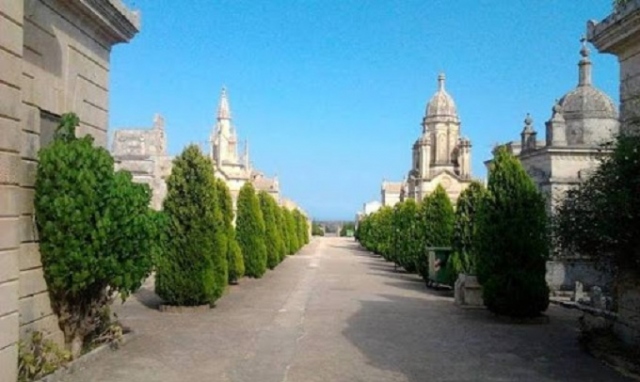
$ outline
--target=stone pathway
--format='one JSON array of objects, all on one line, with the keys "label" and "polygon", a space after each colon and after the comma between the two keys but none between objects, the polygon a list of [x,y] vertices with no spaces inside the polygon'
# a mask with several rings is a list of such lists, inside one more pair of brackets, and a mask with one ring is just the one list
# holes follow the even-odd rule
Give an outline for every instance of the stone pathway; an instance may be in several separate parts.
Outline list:
[{"label": "stone pathway", "polygon": [[125,304],[117,308],[120,318],[137,332],[137,336],[118,351],[110,352],[63,379],[68,382],[105,381],[248,381],[270,382],[411,381],[621,381],[625,379],[580,350],[576,340],[576,312],[553,306],[549,308],[550,324],[517,325],[501,322],[486,311],[462,309],[455,307],[449,292],[428,291],[417,276],[393,271],[393,265],[360,249],[352,239],[334,238],[316,238],[298,255],[291,257],[260,280],[244,279],[219,301],[216,308],[206,312],[187,314],[160,313],[156,309],[159,301],[148,284]]}]

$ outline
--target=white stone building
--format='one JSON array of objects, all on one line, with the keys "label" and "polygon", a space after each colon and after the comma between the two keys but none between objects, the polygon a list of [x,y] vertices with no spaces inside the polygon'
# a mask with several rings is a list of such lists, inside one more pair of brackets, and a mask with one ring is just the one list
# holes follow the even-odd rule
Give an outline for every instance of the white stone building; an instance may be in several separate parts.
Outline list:
[{"label": "white stone building", "polygon": [[[592,84],[592,65],[589,54],[585,41],[580,52],[581,58],[578,64],[578,85],[560,98],[552,108],[552,115],[545,124],[545,140],[538,140],[533,120],[529,114],[525,119],[520,141],[506,143],[507,149],[519,158],[524,168],[534,181],[547,200],[547,213],[551,216],[556,205],[561,202],[567,190],[583,181],[599,164],[598,158],[602,153],[602,144],[611,140],[619,132],[619,124],[617,107],[611,98]],[[572,254],[553,259],[547,263],[547,281],[552,290],[572,289],[577,280],[588,286],[608,284],[609,278],[596,271],[592,263],[576,254]],[[492,161],[486,161],[488,167]]]},{"label": "white stone building", "polygon": [[434,191],[439,184],[443,186],[454,204],[459,195],[471,182],[471,141],[461,135],[461,124],[454,101],[445,88],[445,74],[440,74],[438,78],[438,89],[426,106],[425,114],[422,121],[422,134],[415,142],[412,149],[412,166],[408,173],[406,181],[400,182],[383,182],[382,189],[382,195],[383,205],[391,206],[407,197],[419,201]]},{"label": "white stone building", "polygon": [[258,191],[265,191],[271,195],[280,203],[280,190],[278,178],[267,177],[262,173],[252,168],[249,155],[249,144],[245,141],[243,154],[239,155],[238,138],[237,133],[232,121],[231,111],[226,89],[223,87],[219,103],[216,123],[211,134],[211,149],[210,154],[215,167],[215,176],[225,181],[231,192],[235,205],[240,190],[246,182],[251,182]]},{"label": "white stone building", "polygon": [[112,144],[112,152],[117,170],[121,169],[130,171],[135,182],[148,184],[152,191],[151,207],[155,209],[160,210],[167,191],[166,180],[171,173],[172,157],[167,154],[167,140],[164,122],[164,118],[157,114],[154,118],[152,129],[120,129],[115,131]]}]

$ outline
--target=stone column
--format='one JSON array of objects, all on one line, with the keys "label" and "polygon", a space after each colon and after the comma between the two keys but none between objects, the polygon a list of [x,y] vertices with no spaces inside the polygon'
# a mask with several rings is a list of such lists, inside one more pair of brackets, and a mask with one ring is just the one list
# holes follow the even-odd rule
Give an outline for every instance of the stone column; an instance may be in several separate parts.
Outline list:
[{"label": "stone column", "polygon": [[17,343],[19,336],[19,281],[18,253],[20,244],[20,222],[18,206],[21,194],[19,185],[22,174],[21,147],[21,87],[23,40],[23,21],[24,5],[23,0],[0,1],[0,65],[0,368],[3,380],[12,381],[17,380]]},{"label": "stone column", "polygon": [[[623,5],[615,6],[613,13],[600,22],[590,21],[587,24],[588,39],[600,52],[612,54],[618,57],[620,65],[620,118],[621,122],[620,131],[630,133],[640,133],[640,0],[630,0]],[[622,270],[616,277],[618,310],[618,319],[614,325],[615,332],[625,341],[632,344],[640,344],[640,283],[636,274]]]}]

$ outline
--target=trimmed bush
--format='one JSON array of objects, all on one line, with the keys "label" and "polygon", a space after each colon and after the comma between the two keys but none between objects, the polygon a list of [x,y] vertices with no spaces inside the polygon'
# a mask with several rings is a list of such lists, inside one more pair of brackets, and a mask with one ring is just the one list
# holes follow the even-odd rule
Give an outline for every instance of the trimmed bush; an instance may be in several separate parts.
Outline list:
[{"label": "trimmed bush", "polygon": [[283,239],[284,257],[293,253],[293,249],[291,245],[291,237],[290,239],[291,234],[289,231],[289,227],[287,215],[287,209],[283,206],[279,206],[278,209],[279,218],[278,225]]},{"label": "trimmed bush", "polygon": [[453,233],[452,246],[453,252],[450,259],[455,274],[462,273],[476,275],[476,255],[473,246],[477,223],[477,212],[486,194],[486,190],[482,184],[474,181],[461,193],[457,201],[455,213],[455,220]]},{"label": "trimmed bush", "polygon": [[393,253],[392,260],[398,265],[402,267],[408,272],[416,272],[416,262],[421,253],[424,252],[424,240],[418,214],[419,210],[419,205],[412,199],[408,199],[394,206],[393,217],[393,225],[397,232],[393,236]]},{"label": "trimmed bush", "polygon": [[84,341],[105,322],[100,318],[115,294],[119,293],[123,299],[138,289],[150,272],[154,255],[160,250],[158,244],[158,230],[154,213],[148,208],[151,196],[148,186],[133,183],[129,172],[114,172],[114,161],[106,149],[93,146],[93,137],[76,138],[75,133],[79,120],[75,114],[64,114],[51,145],[40,149],[35,188],[35,214],[40,240],[40,251],[44,274],[52,301],[52,307],[57,316],[67,344],[74,356],[79,355]]},{"label": "trimmed bush", "polygon": [[238,197],[237,206],[237,216],[236,227],[237,239],[243,255],[246,276],[256,278],[262,277],[266,271],[267,265],[267,248],[265,242],[265,224],[258,197],[252,184],[247,182],[241,189]]},{"label": "trimmed bush", "polygon": [[265,227],[265,243],[267,251],[267,266],[269,269],[273,269],[280,263],[281,259],[280,255],[282,251],[282,246],[284,245],[277,226],[276,211],[277,206],[274,198],[265,191],[261,191],[258,195],[259,198],[261,211],[264,219]]},{"label": "trimmed bush", "polygon": [[424,244],[423,249],[419,251],[418,260],[416,267],[423,279],[427,281],[429,272],[428,261],[428,253],[425,247],[450,247],[453,233],[454,219],[454,210],[448,195],[442,186],[438,185],[432,194],[428,196],[423,204],[422,215],[422,225],[424,232]]},{"label": "trimmed bush", "polygon": [[296,208],[293,212],[295,223],[297,238],[298,238],[299,248],[303,247],[308,241],[308,229],[305,216]]},{"label": "trimmed bush", "polygon": [[234,215],[232,198],[229,190],[225,182],[220,179],[216,179],[216,184],[218,201],[224,222],[225,230],[227,238],[227,251],[226,255],[228,271],[228,282],[231,284],[236,284],[240,278],[244,276],[244,261],[239,244],[237,242],[235,228],[233,224]]},{"label": "trimmed bush", "polygon": [[324,230],[320,225],[320,224],[316,222],[312,222],[312,236],[324,236],[325,234]]},{"label": "trimmed bush", "polygon": [[227,244],[225,228],[222,212],[218,205],[217,189],[213,173],[213,165],[210,159],[203,154],[197,145],[189,145],[173,162],[172,171],[167,181],[167,196],[162,204],[168,220],[168,240],[166,250],[157,267],[156,282],[156,292],[167,304],[189,306],[212,304],[222,295],[228,279],[227,270]]},{"label": "trimmed bush", "polygon": [[544,199],[516,157],[509,153],[503,146],[496,150],[489,172],[488,192],[477,213],[476,243],[477,247],[477,274],[480,282],[483,286],[483,297],[485,304],[492,312],[515,317],[535,317],[548,308],[549,300],[549,292],[545,279],[546,263],[549,253],[547,222]]},{"label": "trimmed bush", "polygon": [[289,254],[295,254],[301,246],[298,234],[296,221],[294,217],[293,212],[284,207],[284,214],[286,222],[287,228],[287,235],[289,239]]}]

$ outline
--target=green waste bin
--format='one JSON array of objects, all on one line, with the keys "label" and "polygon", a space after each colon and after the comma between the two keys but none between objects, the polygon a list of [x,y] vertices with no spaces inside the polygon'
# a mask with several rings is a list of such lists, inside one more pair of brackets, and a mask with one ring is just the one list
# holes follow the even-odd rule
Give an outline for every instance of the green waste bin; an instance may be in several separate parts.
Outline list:
[{"label": "green waste bin", "polygon": [[429,267],[428,274],[428,279],[426,282],[428,287],[436,287],[445,285],[450,287],[449,283],[447,269],[447,263],[452,252],[451,247],[427,247]]}]

